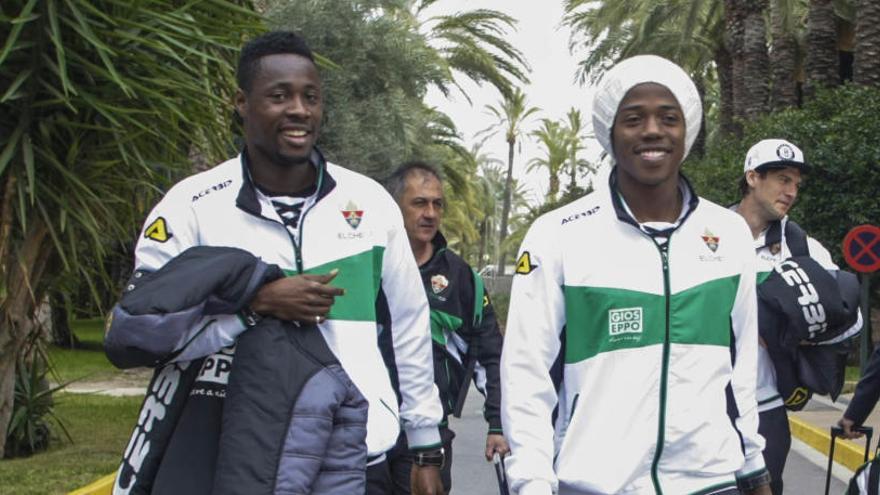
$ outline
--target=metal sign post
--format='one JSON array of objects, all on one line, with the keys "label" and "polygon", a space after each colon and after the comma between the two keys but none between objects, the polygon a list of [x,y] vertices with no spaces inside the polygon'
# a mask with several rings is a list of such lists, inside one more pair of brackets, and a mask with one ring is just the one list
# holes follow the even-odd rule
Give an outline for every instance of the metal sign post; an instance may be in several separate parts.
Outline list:
[{"label": "metal sign post", "polygon": [[870,274],[880,269],[880,228],[873,225],[860,225],[850,230],[845,237],[842,244],[843,255],[849,266],[860,273],[860,283],[861,287],[860,308],[864,322],[861,334],[860,361],[860,372],[864,374],[872,344],[871,340],[870,289]]}]

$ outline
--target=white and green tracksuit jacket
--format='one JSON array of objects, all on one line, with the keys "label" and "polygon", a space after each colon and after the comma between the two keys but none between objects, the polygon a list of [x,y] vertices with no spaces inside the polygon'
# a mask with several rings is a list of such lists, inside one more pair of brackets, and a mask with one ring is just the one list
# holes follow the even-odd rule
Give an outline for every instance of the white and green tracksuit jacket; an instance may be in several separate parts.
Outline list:
[{"label": "white and green tracksuit jacket", "polygon": [[[370,456],[380,454],[394,446],[402,425],[413,449],[441,444],[437,427],[443,415],[433,377],[429,308],[397,205],[379,184],[365,176],[324,161],[316,150],[311,160],[319,170],[317,200],[303,211],[299,224],[300,245],[295,244],[270,201],[254,187],[242,158],[245,154],[177,183],[149,214],[136,249],[136,270],[154,271],[190,246],[224,246],[241,248],[292,273],[326,273],[335,268],[340,270],[332,284],[346,289],[345,296],[337,297],[326,320],[319,325],[327,344],[370,405],[367,429],[367,445]],[[235,315],[206,318],[181,337],[172,351],[180,351],[178,361],[206,356],[234,343],[237,336],[246,329],[242,319]],[[399,406],[377,343],[376,302],[380,291],[384,292],[391,321],[382,323],[391,330],[402,401]]]},{"label": "white and green tracksuit jacket", "polygon": [[[507,465],[515,493],[549,493],[548,486],[558,487],[558,494],[664,493],[673,495],[714,493],[735,486],[736,480],[764,473],[763,440],[758,433],[755,393],[758,340],[754,258],[751,235],[744,220],[734,213],[692,194],[689,213],[671,235],[665,249],[639,228],[622,206],[613,185],[614,173],[611,185],[539,218],[531,227],[522,245],[513,284],[502,362],[502,420],[513,454]],[[560,352],[563,364],[561,388],[557,391],[549,371]],[[728,385],[738,414],[728,417]],[[558,402],[559,407],[555,428],[550,419]]]}]

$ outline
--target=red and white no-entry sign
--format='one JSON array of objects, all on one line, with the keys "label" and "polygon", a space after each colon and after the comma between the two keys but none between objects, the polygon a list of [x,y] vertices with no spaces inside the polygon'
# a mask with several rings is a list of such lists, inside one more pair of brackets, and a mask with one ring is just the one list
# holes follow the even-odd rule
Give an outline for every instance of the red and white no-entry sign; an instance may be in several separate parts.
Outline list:
[{"label": "red and white no-entry sign", "polygon": [[865,224],[855,227],[848,232],[843,241],[842,245],[842,249],[844,257],[849,266],[860,273],[871,273],[880,269],[880,230],[877,226]]}]

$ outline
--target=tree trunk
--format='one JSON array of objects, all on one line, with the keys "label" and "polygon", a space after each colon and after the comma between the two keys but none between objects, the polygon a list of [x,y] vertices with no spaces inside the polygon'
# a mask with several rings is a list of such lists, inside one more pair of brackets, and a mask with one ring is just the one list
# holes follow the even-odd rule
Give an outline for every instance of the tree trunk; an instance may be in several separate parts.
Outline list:
[{"label": "tree trunk", "polygon": [[796,72],[797,64],[797,42],[793,34],[787,31],[784,21],[788,13],[783,11],[781,0],[771,0],[770,5],[771,43],[770,56],[771,78],[771,86],[770,107],[772,111],[797,106],[797,76]]},{"label": "tree trunk", "polygon": [[56,292],[52,292],[49,299],[51,314],[51,326],[53,343],[57,346],[69,349],[74,349],[80,346],[77,338],[70,328],[69,314],[66,303],[63,297]]},{"label": "tree trunk", "polygon": [[498,261],[497,273],[500,275],[505,275],[506,251],[503,247],[503,243],[507,235],[508,217],[509,217],[513,183],[513,177],[512,179],[515,141],[515,138],[508,140],[509,147],[508,158],[508,169],[505,184],[503,205],[501,222],[499,234],[499,242],[497,248],[500,252],[496,258]]},{"label": "tree trunk", "polygon": [[880,3],[876,0],[860,0],[858,5],[856,27],[854,72],[853,77],[855,83],[880,88]]},{"label": "tree trunk", "polygon": [[478,256],[476,265],[478,271],[482,269],[484,265],[484,260],[486,249],[486,244],[489,237],[488,228],[489,221],[487,217],[484,217],[480,224],[480,235],[478,252]]},{"label": "tree trunk", "polygon": [[812,97],[818,87],[831,87],[839,84],[839,59],[837,51],[837,35],[835,15],[833,7],[833,0],[810,0],[807,25],[806,44],[806,68],[807,78],[805,88],[805,96]]},{"label": "tree trunk", "polygon": [[769,59],[767,51],[766,28],[764,20],[764,12],[767,6],[767,0],[750,0],[744,6],[743,33],[743,74],[744,80],[742,113],[749,122],[766,113],[768,100]]},{"label": "tree trunk", "polygon": [[716,49],[714,58],[716,65],[720,96],[720,106],[719,110],[720,118],[720,129],[723,136],[730,136],[736,134],[736,128],[734,122],[733,85],[732,62],[730,55],[725,46],[721,45]]},{"label": "tree trunk", "polygon": [[0,460],[3,456],[5,440],[14,405],[14,385],[16,369],[16,359],[22,346],[33,332],[39,330],[33,319],[33,315],[36,305],[36,288],[32,285],[41,278],[51,252],[51,241],[47,238],[48,230],[42,222],[34,221],[30,226],[18,250],[9,248],[8,256],[4,259],[7,293],[0,306],[0,440]]},{"label": "tree trunk", "polygon": [[558,175],[551,172],[549,178],[549,186],[548,195],[550,202],[554,202],[559,191],[560,184],[560,180]]},{"label": "tree trunk", "polygon": [[732,123],[733,134],[739,137],[742,133],[741,122],[745,115],[744,109],[745,97],[745,65],[744,42],[745,29],[741,1],[733,0],[725,0],[725,47],[730,57],[731,63],[731,77],[730,82],[731,86],[733,118]]},{"label": "tree trunk", "polygon": [[[690,155],[701,158],[705,155],[707,125],[705,115],[701,120],[700,128],[696,139],[690,151]],[[705,82],[703,76],[699,76],[694,79],[694,82],[701,100],[702,101],[706,100]]]}]

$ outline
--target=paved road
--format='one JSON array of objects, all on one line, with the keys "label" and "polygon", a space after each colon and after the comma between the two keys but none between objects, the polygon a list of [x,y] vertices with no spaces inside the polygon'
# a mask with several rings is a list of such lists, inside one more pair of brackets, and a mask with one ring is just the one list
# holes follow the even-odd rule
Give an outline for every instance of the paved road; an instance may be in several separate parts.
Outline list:
[{"label": "paved road", "polygon": [[[498,495],[499,491],[492,464],[486,462],[482,454],[485,442],[486,424],[482,417],[482,398],[478,393],[471,391],[461,419],[451,418],[450,426],[457,434],[454,444],[453,459],[453,495]],[[792,449],[784,472],[785,493],[793,495],[822,495],[824,491],[827,458],[797,439],[793,439]],[[829,493],[839,495],[845,491],[847,482],[852,473],[841,466],[834,467]]]}]

